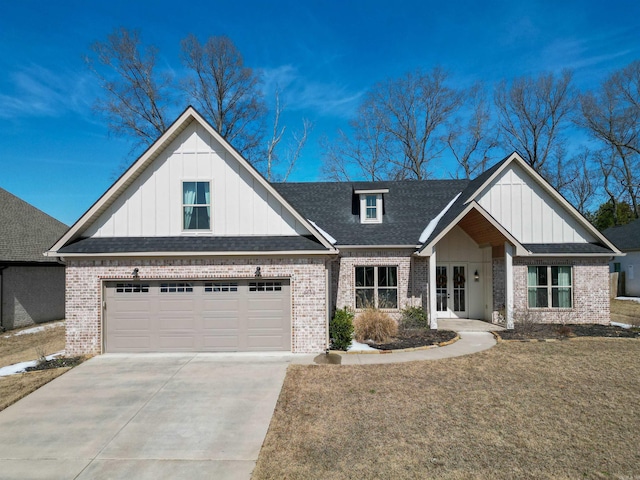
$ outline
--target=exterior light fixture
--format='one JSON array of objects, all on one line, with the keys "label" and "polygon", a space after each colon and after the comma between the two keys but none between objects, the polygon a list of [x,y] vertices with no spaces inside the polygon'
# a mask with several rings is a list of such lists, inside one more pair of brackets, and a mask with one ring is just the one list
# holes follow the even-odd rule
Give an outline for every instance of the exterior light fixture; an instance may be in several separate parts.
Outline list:
[{"label": "exterior light fixture", "polygon": [[132,274],[134,279],[138,279],[139,277],[139,268],[135,267],[137,268],[134,268]]},{"label": "exterior light fixture", "polygon": [[255,273],[255,277],[261,277],[261,267],[257,266],[259,267],[256,267]]},{"label": "exterior light fixture", "polygon": [[475,270],[474,276],[474,280],[477,282],[478,282],[480,277],[479,276],[478,270]]}]

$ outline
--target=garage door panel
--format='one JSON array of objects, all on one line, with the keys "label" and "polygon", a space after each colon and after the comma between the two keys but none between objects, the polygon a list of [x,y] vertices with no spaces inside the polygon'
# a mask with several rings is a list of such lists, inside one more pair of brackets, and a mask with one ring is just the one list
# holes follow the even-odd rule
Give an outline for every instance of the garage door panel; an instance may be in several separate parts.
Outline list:
[{"label": "garage door panel", "polygon": [[287,280],[266,280],[258,282],[249,280],[227,281],[187,281],[181,282],[163,281],[149,282],[144,292],[133,284],[128,284],[116,294],[115,282],[105,285],[107,304],[105,326],[105,351],[196,351],[291,350],[290,288]]},{"label": "garage door panel", "polygon": [[160,335],[158,338],[159,348],[164,351],[193,351],[196,345],[196,338],[192,335],[186,335],[173,334],[169,335]]},{"label": "garage door panel", "polygon": [[232,332],[227,335],[223,334],[211,335],[206,335],[202,337],[203,341],[203,347],[207,350],[214,350],[237,351],[240,345],[238,335]]},{"label": "garage door panel", "polygon": [[129,334],[122,336],[115,335],[113,342],[114,345],[110,351],[115,352],[129,352],[146,351],[150,348],[152,343],[150,335],[137,335]]}]

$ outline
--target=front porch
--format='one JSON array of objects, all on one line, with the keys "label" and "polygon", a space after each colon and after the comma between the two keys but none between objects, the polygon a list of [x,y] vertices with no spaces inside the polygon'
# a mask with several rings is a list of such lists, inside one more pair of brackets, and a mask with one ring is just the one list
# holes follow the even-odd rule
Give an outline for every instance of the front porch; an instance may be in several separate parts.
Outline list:
[{"label": "front porch", "polygon": [[499,325],[487,322],[487,321],[475,319],[440,319],[438,322],[438,330],[449,330],[457,332],[485,332],[502,331],[506,329]]}]

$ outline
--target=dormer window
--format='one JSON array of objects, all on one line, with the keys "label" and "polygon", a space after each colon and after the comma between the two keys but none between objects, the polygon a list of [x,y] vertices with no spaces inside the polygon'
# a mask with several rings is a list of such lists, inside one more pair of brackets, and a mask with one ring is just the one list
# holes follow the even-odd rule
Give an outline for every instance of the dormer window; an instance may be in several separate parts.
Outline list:
[{"label": "dormer window", "polygon": [[360,217],[361,223],[382,223],[383,215],[383,194],[388,193],[388,189],[379,189],[375,190],[357,190],[354,192],[360,196]]}]

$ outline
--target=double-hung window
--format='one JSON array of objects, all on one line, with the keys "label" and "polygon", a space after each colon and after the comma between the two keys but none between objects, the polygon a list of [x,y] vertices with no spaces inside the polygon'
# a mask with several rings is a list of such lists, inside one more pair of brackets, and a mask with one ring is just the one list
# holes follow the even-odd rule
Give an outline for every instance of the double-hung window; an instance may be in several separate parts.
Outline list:
[{"label": "double-hung window", "polygon": [[398,309],[398,292],[397,267],[393,266],[360,266],[355,268],[355,292],[356,296],[355,301],[357,309],[372,307],[384,309]]},{"label": "double-hung window", "polygon": [[528,302],[529,308],[572,308],[572,267],[568,266],[528,266]]},{"label": "double-hung window", "polygon": [[210,183],[206,181],[185,181],[183,184],[183,230],[211,230],[211,211],[210,188]]}]

